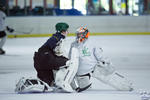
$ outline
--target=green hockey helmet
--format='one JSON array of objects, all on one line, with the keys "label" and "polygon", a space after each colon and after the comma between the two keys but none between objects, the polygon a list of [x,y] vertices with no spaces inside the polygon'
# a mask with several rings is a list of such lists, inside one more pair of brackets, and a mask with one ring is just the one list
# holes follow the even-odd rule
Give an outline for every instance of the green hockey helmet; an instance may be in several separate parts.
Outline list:
[{"label": "green hockey helmet", "polygon": [[55,25],[56,31],[63,32],[61,31],[66,31],[69,27],[69,25],[67,23],[61,22],[59,23],[58,23]]}]

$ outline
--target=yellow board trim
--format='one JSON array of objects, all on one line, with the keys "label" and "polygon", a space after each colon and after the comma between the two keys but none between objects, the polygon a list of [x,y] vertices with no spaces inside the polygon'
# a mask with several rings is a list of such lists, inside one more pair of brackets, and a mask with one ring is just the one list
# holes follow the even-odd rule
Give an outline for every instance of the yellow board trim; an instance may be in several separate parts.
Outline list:
[{"label": "yellow board trim", "polygon": [[[113,32],[115,33],[93,33],[89,34],[92,36],[99,35],[150,35],[150,32],[115,32],[117,33]],[[49,37],[53,35],[51,34],[12,34],[8,35],[8,38],[19,38],[32,37]],[[75,33],[71,33],[69,34],[67,35],[69,36],[75,36]]]}]

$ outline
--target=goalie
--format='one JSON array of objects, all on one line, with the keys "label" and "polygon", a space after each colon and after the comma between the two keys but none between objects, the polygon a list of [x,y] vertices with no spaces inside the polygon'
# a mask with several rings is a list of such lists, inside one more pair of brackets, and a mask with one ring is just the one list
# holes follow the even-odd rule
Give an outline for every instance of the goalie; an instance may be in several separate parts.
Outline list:
[{"label": "goalie", "polygon": [[[70,51],[69,55],[70,54],[72,54],[72,48],[77,48],[79,53],[79,64],[77,73],[75,78],[73,82],[72,81],[72,86],[76,91],[80,92],[85,90],[91,87],[92,82],[91,81],[91,77],[93,77],[97,79],[102,82],[111,86],[117,90],[126,91],[130,91],[133,89],[132,84],[132,83],[123,76],[117,72],[114,68],[112,64],[108,59],[104,58],[103,54],[103,50],[101,48],[93,46],[93,42],[91,45],[89,38],[89,32],[87,28],[85,27],[81,27],[77,30],[76,35],[76,40],[72,43]],[[68,56],[71,57],[71,55]]]}]

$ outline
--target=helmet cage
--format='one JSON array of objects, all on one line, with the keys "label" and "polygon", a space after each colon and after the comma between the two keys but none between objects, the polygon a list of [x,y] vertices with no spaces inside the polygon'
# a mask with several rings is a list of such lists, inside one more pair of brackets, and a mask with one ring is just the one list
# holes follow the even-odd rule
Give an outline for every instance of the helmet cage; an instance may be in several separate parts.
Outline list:
[{"label": "helmet cage", "polygon": [[87,28],[85,27],[81,27],[77,30],[76,35],[77,39],[80,43],[81,42],[88,38],[89,36],[89,32]]}]

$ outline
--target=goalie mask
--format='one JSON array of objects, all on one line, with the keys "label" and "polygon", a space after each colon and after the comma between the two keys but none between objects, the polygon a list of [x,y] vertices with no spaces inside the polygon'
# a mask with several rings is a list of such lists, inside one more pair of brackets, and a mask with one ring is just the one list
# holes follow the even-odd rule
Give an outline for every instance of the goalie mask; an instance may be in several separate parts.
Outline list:
[{"label": "goalie mask", "polygon": [[89,32],[87,28],[85,27],[79,27],[81,28],[77,29],[76,34],[76,38],[78,43],[80,43],[86,40],[86,38],[87,40],[89,36]]}]

